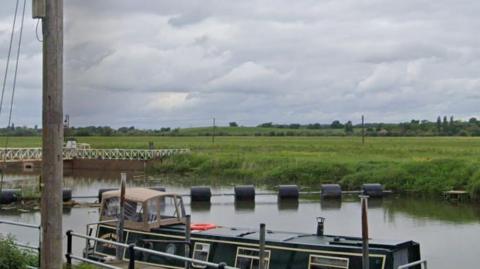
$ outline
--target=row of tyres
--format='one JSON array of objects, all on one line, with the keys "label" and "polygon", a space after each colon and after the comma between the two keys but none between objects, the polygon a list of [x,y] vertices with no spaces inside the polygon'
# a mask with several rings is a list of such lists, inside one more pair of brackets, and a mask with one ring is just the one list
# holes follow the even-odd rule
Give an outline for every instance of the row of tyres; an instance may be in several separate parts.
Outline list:
[{"label": "row of tyres", "polygon": [[[267,194],[273,194],[271,193],[260,193],[256,194],[254,185],[243,185],[241,186],[235,186],[233,196],[235,197],[235,201],[254,201],[255,199],[256,195]],[[277,187],[278,191],[276,194],[280,200],[298,200],[301,193],[310,194],[317,192],[301,192],[297,185],[280,185]],[[211,200],[212,194],[210,187],[206,186],[198,186],[190,188],[190,197],[192,202],[198,201],[199,202],[208,202]],[[341,199],[343,192],[339,184],[322,184],[320,192],[322,199]],[[374,198],[381,198],[386,194],[383,185],[376,183],[362,184],[362,190],[357,193],[359,193]]]},{"label": "row of tyres", "polygon": [[[17,202],[22,200],[22,196],[21,191],[20,189],[2,189],[0,193],[0,204],[9,204]],[[63,202],[68,202],[72,200],[72,190],[68,188],[64,188],[62,191],[62,198]]]},{"label": "row of tyres", "polygon": [[[209,202],[212,196],[225,195],[233,195],[236,201],[254,201],[257,195],[272,195],[272,193],[257,193],[254,185],[242,185],[240,186],[235,186],[233,194],[212,194],[211,188],[207,186],[195,186],[190,188],[190,197],[192,202]],[[296,185],[279,185],[277,188],[278,190],[276,194],[280,200],[298,200],[301,193],[300,188]],[[322,198],[327,199],[341,199],[343,192],[339,184],[322,184],[320,192]],[[385,194],[383,185],[376,183],[373,184],[363,184],[362,189],[359,193],[366,195],[372,198],[382,198]],[[5,189],[0,192],[0,204],[10,204],[21,200],[21,190],[17,189]],[[72,200],[72,190],[65,187],[62,191],[63,202],[68,202]],[[98,201],[101,201],[102,194],[107,191],[116,190],[119,188],[103,188],[98,190]],[[150,187],[150,189],[161,191],[166,191],[165,187]]]},{"label": "row of tyres", "polygon": [[[211,188],[207,186],[195,186],[190,188],[190,193],[184,196],[190,196],[190,200],[193,202],[210,202],[213,195],[214,196],[225,196],[229,195],[234,196],[235,201],[255,201],[255,197],[259,195],[277,195],[279,200],[299,200],[300,194],[319,193],[317,192],[301,192],[299,187],[296,185],[278,185],[276,193],[263,192],[257,193],[254,185],[243,185],[239,186],[235,186],[232,193],[227,193],[213,194]],[[323,199],[341,199],[343,192],[339,184],[322,184],[321,187],[320,194]],[[383,185],[376,183],[372,184],[363,184],[361,191],[358,191],[359,194],[367,195],[372,198],[382,198],[385,194]],[[105,191],[117,190],[117,188],[103,188],[98,191],[98,201],[101,201],[102,195]],[[165,188],[161,187],[150,187],[150,189],[161,191],[165,191]]]}]

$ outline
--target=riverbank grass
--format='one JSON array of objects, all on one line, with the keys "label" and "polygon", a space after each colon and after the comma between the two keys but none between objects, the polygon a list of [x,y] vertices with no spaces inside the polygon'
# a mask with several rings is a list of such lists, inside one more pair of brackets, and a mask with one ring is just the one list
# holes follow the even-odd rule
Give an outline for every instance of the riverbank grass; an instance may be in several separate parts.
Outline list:
[{"label": "riverbank grass", "polygon": [[[153,142],[155,148],[190,148],[192,153],[168,158],[150,167],[148,172],[152,175],[160,175],[175,176],[176,183],[195,184],[213,184],[224,185],[244,183],[273,186],[281,184],[297,184],[303,187],[317,189],[321,183],[339,183],[346,189],[358,189],[361,184],[376,182],[384,184],[386,188],[398,191],[437,193],[450,190],[467,190],[472,196],[480,198],[480,138],[476,137],[368,137],[363,145],[360,137],[269,137],[239,136],[217,137],[213,144],[211,137],[204,136],[190,137],[166,137],[158,136],[132,137],[123,137],[78,137],[79,143],[89,143],[94,148],[132,148],[145,149],[149,147],[149,142]],[[29,137],[13,137],[10,141],[17,146],[40,146],[40,139]]]}]

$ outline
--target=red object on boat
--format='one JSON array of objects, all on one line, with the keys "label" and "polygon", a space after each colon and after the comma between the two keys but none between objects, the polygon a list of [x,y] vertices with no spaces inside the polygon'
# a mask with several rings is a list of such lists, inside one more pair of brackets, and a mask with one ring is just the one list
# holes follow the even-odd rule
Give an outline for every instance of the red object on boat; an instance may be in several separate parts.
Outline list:
[{"label": "red object on boat", "polygon": [[191,224],[191,230],[204,231],[216,228],[218,227],[214,224],[206,223],[199,223],[197,224]]}]

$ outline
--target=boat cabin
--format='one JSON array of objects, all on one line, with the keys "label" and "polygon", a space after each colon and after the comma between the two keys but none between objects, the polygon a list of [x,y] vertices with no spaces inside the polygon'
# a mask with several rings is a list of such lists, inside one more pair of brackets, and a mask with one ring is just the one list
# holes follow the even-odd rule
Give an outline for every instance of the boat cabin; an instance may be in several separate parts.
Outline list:
[{"label": "boat cabin", "polygon": [[[148,231],[152,229],[175,224],[185,224],[185,211],[182,197],[177,194],[157,191],[144,188],[126,188],[125,192],[124,209],[124,228],[129,229]],[[100,217],[101,222],[114,220],[118,220],[120,212],[120,190],[104,192],[102,198]],[[110,222],[110,225],[115,226],[116,222]]]}]

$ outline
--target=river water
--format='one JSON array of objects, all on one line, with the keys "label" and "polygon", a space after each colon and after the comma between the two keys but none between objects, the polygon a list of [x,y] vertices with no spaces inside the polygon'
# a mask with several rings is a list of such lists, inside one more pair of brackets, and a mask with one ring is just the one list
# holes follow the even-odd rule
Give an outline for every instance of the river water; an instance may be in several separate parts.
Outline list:
[{"label": "river water", "polygon": [[[429,268],[444,269],[461,268],[478,268],[480,253],[478,246],[480,239],[480,206],[470,203],[455,204],[432,198],[420,198],[393,195],[382,200],[369,200],[369,227],[370,237],[388,239],[407,239],[416,241],[421,244],[422,257],[428,260]],[[277,203],[276,196],[257,196],[255,203],[235,203],[232,196],[213,197],[210,205],[191,205],[188,198],[185,199],[186,209],[192,216],[192,222],[207,222],[226,226],[249,227],[258,227],[259,223],[265,223],[268,229],[316,233],[316,216],[326,217],[325,234],[360,236],[360,207],[359,200],[356,196],[345,197],[341,202],[331,201],[322,201],[316,197],[303,198],[297,203]],[[119,183],[118,174],[102,174],[92,173],[65,177],[65,187],[72,188],[74,196],[97,194],[97,189],[107,187],[117,187]],[[85,232],[85,224],[98,221],[98,209],[94,207],[83,207],[79,208],[64,209],[64,231],[71,229],[81,233]],[[39,224],[41,215],[36,208],[20,209],[1,208],[0,219]],[[188,193],[190,188],[168,182],[161,178],[150,180],[129,180],[129,186],[164,186],[169,192]],[[35,231],[0,225],[0,234],[12,233],[20,241],[36,244],[38,235]],[[8,182],[36,182],[36,175],[12,175],[7,177]],[[232,192],[232,186],[211,188],[213,193]],[[74,250],[80,254],[83,242],[77,239]],[[81,201],[93,201],[87,199]]]}]

